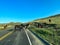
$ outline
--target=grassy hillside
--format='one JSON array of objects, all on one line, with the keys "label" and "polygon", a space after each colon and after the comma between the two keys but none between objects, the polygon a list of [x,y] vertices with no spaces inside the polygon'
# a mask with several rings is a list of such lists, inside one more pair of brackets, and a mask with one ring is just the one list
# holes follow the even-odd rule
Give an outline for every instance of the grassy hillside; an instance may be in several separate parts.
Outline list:
[{"label": "grassy hillside", "polygon": [[[52,26],[53,27],[49,27],[49,25],[47,28],[45,27],[42,28],[35,26],[37,24],[32,25],[29,29],[40,37],[41,37],[45,40],[49,42],[50,44],[59,45],[60,45],[60,39],[59,41],[60,37],[60,14],[56,14],[58,15],[51,16],[44,18],[35,20],[30,23],[36,22],[43,23],[47,23]],[[56,28],[55,30],[55,26],[53,26],[50,24],[56,24]],[[51,22],[49,22],[49,19],[51,19]]]},{"label": "grassy hillside", "polygon": [[50,16],[45,18],[34,20],[35,23],[35,21],[38,22],[44,22],[49,23],[49,19],[51,19],[51,23],[54,24],[60,24],[60,14],[56,14],[58,15]]},{"label": "grassy hillside", "polygon": [[[50,29],[44,28],[40,28],[32,27],[32,25],[29,29],[40,37],[42,38],[51,44],[52,44],[52,43],[56,45],[60,45],[60,39],[59,41],[60,37],[60,35],[59,33],[59,37],[57,33],[59,32],[60,34],[60,29],[59,31],[55,32],[57,31],[52,31],[56,29],[48,28]],[[53,37],[53,35],[54,35],[54,36]]]}]

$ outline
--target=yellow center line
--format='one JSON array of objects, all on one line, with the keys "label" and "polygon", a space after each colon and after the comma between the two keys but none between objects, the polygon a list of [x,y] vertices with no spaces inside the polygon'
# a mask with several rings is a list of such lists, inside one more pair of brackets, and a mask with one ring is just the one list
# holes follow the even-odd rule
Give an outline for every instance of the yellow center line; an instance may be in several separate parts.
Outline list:
[{"label": "yellow center line", "polygon": [[1,37],[0,36],[0,41],[7,37],[9,35],[13,33],[13,32],[14,31],[10,32]]}]

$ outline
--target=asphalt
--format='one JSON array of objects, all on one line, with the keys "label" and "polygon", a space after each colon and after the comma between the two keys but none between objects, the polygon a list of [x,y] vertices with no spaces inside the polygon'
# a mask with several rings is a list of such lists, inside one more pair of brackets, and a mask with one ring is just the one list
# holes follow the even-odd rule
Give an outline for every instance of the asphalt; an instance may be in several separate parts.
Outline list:
[{"label": "asphalt", "polygon": [[13,33],[4,39],[5,40],[0,41],[0,45],[30,45],[28,39],[24,30],[20,30],[22,31],[17,31]]},{"label": "asphalt", "polygon": [[[25,29],[20,31],[19,30],[15,32],[14,32],[11,34],[7,36],[7,37],[0,41],[0,45],[46,45],[41,41],[34,35],[28,30]],[[11,31],[10,30],[10,32],[11,32]],[[0,35],[1,35],[1,34],[0,33]]]},{"label": "asphalt", "polygon": [[0,37],[1,37],[6,34],[13,30],[12,28],[10,29],[0,30]]},{"label": "asphalt", "polygon": [[9,32],[8,30],[1,30],[0,33],[0,37]]}]

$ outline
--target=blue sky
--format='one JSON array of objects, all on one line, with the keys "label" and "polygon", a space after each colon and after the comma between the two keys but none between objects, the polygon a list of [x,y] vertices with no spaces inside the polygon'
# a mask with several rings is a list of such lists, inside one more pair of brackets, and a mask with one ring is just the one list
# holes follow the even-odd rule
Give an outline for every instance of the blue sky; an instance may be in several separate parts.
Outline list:
[{"label": "blue sky", "polygon": [[14,22],[26,22],[31,21],[35,19],[44,18],[52,15],[59,14],[60,14],[60,0],[0,0],[0,23]]}]

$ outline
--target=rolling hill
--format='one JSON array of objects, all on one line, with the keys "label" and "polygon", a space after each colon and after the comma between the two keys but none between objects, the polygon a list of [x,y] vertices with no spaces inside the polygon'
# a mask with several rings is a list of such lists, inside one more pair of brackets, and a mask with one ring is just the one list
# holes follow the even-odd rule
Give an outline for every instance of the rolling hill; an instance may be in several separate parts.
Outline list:
[{"label": "rolling hill", "polygon": [[45,23],[43,22],[49,23],[49,19],[51,19],[51,24],[60,24],[60,14],[56,14],[58,15],[51,16],[44,18],[35,20],[32,22],[40,22]]},{"label": "rolling hill", "polygon": [[[48,26],[47,28],[43,27],[44,28],[39,27],[35,27],[35,25],[30,27],[29,29],[37,35],[45,40],[52,45],[54,44],[55,45],[60,45],[60,39],[59,41],[60,37],[60,14],[56,14],[58,15],[50,16],[45,18],[39,19],[37,19],[31,22],[31,23],[35,22],[44,23],[48,23],[49,25],[54,24],[56,24],[56,30],[55,27],[53,25],[54,28],[52,28]],[[51,19],[51,22],[49,22],[49,19]],[[54,36],[53,37],[53,35],[54,35]]]}]

